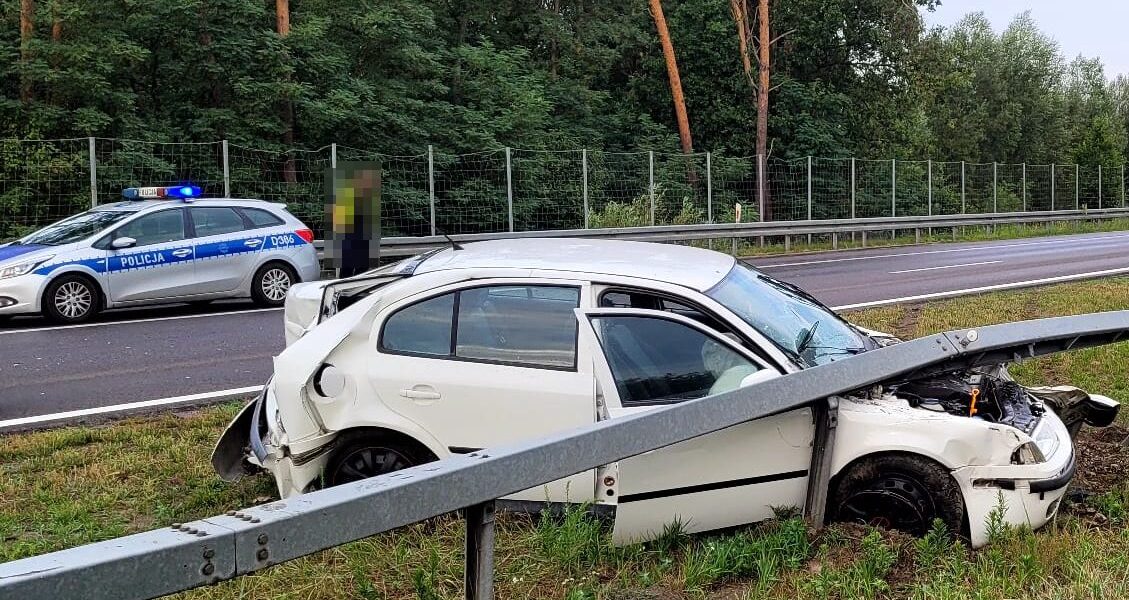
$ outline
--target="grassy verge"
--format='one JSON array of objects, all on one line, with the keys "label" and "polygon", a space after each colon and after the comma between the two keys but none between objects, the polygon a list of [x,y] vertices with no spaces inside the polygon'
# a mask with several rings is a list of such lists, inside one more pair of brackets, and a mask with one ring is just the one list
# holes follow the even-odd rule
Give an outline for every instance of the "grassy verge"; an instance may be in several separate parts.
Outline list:
[{"label": "grassy verge", "polygon": [[[817,533],[797,518],[788,518],[721,535],[687,537],[674,528],[657,542],[615,549],[599,526],[577,511],[557,520],[505,515],[499,520],[497,555],[498,598],[613,598],[621,600],[691,598],[1093,598],[1129,596],[1129,451],[1122,443],[1127,431],[1119,427],[1086,434],[1080,443],[1082,467],[1077,482],[1091,494],[1069,508],[1056,524],[1038,533],[999,530],[991,547],[974,553],[935,534],[919,541],[892,533],[841,524]],[[193,413],[132,420],[106,427],[63,429],[0,437],[0,560],[9,560],[209,515],[273,498],[273,484],[263,476],[232,485],[217,480],[207,460],[215,438],[238,407],[228,404]],[[393,533],[367,539],[227,583],[183,594],[189,598],[455,598],[462,594],[462,522],[441,518]],[[912,337],[941,330],[1017,319],[1129,308],[1129,279],[1110,279],[949,300],[921,305],[877,308],[850,315],[859,324]],[[1129,398],[1129,343],[1038,359],[1012,369],[1024,382],[1074,383],[1124,399]]]}]

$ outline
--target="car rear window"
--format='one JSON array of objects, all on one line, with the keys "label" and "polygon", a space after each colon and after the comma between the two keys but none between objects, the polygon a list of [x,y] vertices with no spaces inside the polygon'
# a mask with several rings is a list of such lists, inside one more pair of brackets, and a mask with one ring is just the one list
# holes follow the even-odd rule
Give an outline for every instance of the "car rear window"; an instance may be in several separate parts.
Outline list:
[{"label": "car rear window", "polygon": [[280,218],[266,210],[251,208],[241,208],[240,210],[243,214],[251,223],[254,228],[263,228],[283,225],[285,222]]}]

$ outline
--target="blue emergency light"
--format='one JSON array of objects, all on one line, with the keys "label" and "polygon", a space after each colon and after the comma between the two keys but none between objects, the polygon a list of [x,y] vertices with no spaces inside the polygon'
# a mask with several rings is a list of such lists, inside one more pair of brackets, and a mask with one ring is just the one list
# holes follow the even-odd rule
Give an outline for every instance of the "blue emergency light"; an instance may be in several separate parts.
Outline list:
[{"label": "blue emergency light", "polygon": [[182,199],[189,199],[196,198],[202,195],[202,189],[196,186],[187,185],[183,186],[150,187],[132,188],[125,188],[122,192],[123,197],[130,200],[157,199],[165,199],[169,198]]}]

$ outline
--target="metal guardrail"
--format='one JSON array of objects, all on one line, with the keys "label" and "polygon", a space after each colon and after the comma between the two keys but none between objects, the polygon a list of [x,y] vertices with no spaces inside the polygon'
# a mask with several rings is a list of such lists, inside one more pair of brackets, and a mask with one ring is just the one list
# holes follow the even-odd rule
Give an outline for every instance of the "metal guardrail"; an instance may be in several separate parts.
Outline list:
[{"label": "metal guardrail", "polygon": [[[1108,209],[948,215],[790,221],[653,226],[618,228],[526,231],[451,235],[451,239],[460,242],[469,242],[504,239],[576,237],[580,238],[667,242],[713,239],[734,239],[764,237],[784,237],[800,235],[832,235],[833,247],[837,247],[838,235],[862,233],[865,246],[867,233],[915,229],[919,241],[921,230],[1013,224],[1037,224],[1068,221],[1103,220],[1129,217],[1129,208]],[[444,236],[390,237],[381,239],[381,253],[385,256],[411,256],[427,250],[449,244]],[[321,252],[324,242],[316,240],[316,246]]]},{"label": "metal guardrail", "polygon": [[1004,324],[972,330],[958,330],[924,337],[721,394],[581,427],[543,439],[453,457],[390,474],[201,520],[0,564],[0,599],[72,598],[85,600],[151,598],[219,582],[343,544],[465,508],[468,521],[466,590],[467,598],[492,598],[492,553],[494,500],[509,494],[745,422],[809,405],[819,408],[806,513],[817,523],[822,523],[829,473],[837,396],[889,380],[944,369],[982,365],[1116,342],[1129,336],[1129,310]]}]

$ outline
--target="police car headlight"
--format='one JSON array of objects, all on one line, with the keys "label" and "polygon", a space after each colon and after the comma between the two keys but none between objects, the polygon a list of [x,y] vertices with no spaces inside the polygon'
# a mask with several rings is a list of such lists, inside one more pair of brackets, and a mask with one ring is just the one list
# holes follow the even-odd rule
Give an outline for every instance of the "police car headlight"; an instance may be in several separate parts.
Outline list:
[{"label": "police car headlight", "polygon": [[347,376],[339,369],[333,365],[328,363],[321,366],[315,375],[313,382],[314,390],[320,395],[327,398],[334,398],[339,396],[346,390],[346,380]]},{"label": "police car headlight", "polygon": [[43,263],[53,258],[53,255],[0,268],[0,279],[4,279],[14,277],[25,275]]}]

